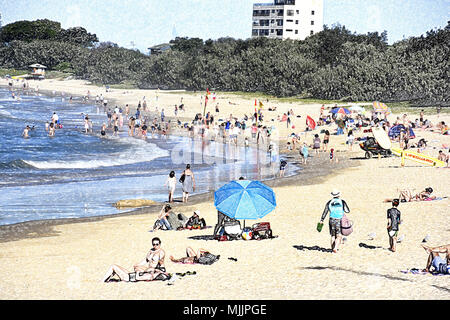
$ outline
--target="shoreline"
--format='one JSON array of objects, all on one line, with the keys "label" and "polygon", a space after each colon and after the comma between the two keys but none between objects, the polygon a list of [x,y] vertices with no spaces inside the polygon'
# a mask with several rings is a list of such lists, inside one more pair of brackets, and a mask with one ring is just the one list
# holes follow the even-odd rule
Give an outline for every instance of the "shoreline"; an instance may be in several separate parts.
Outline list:
[{"label": "shoreline", "polygon": [[[97,222],[113,218],[140,215],[155,215],[159,213],[160,207],[164,202],[159,202],[154,205],[146,207],[132,208],[128,211],[120,213],[114,213],[103,215],[90,217],[70,218],[49,219],[35,220],[5,225],[0,225],[0,243],[14,241],[31,238],[44,237],[50,233],[52,227],[69,224]],[[302,186],[318,184],[330,177],[339,173],[334,171],[342,170],[359,165],[359,160],[342,159],[336,164],[330,165],[328,159],[319,163],[311,164],[306,167],[302,167],[298,172],[290,176],[282,177],[275,177],[262,182],[270,187]],[[181,197],[175,198],[172,206],[180,209],[209,201],[214,201],[214,192],[208,191],[207,192],[190,195],[188,203],[184,204],[181,201]],[[279,153],[286,156],[289,153]],[[112,211],[115,206],[111,206]]]}]

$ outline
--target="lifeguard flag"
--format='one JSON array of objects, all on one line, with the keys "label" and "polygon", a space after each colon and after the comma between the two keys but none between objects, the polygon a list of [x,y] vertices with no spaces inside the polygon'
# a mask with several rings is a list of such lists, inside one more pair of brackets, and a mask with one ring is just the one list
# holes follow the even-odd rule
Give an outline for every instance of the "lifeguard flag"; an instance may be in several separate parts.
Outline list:
[{"label": "lifeguard flag", "polygon": [[314,130],[316,125],[315,121],[309,116],[307,116],[306,121],[306,123],[310,129]]},{"label": "lifeguard flag", "polygon": [[206,91],[206,95],[209,95],[210,93],[209,89],[207,87]]},{"label": "lifeguard flag", "polygon": [[255,106],[257,106],[257,99],[255,99]]},{"label": "lifeguard flag", "polygon": [[259,109],[260,109],[264,106],[262,102],[260,100],[259,102]]}]

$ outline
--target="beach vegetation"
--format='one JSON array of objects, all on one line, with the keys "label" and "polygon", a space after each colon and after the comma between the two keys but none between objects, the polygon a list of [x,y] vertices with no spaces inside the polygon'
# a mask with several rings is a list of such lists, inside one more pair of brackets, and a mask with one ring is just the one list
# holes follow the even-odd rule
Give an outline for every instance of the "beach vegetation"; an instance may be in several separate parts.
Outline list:
[{"label": "beach vegetation", "polygon": [[33,63],[42,63],[52,70],[73,72],[75,77],[104,85],[129,85],[147,89],[154,88],[203,92],[207,88],[222,92],[238,92],[242,95],[266,95],[270,100],[274,97],[288,101],[332,101],[338,103],[354,101],[381,101],[387,103],[407,102],[413,107],[449,106],[450,93],[448,59],[450,52],[450,24],[445,28],[432,30],[423,35],[402,40],[389,45],[387,32],[370,32],[366,34],[357,34],[338,24],[328,27],[304,40],[284,40],[259,37],[244,40],[227,37],[204,41],[198,38],[178,37],[170,41],[171,49],[158,54],[147,55],[136,50],[127,49],[110,42],[98,42],[97,38],[82,28],[61,29],[60,24],[45,19],[32,22],[20,21],[4,26],[0,31],[0,67],[22,69]]}]

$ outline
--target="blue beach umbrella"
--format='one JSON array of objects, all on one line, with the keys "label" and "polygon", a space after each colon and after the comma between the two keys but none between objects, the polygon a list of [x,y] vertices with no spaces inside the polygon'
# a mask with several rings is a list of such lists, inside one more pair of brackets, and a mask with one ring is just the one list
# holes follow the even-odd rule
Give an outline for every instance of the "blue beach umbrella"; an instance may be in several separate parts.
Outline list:
[{"label": "blue beach umbrella", "polygon": [[237,181],[231,181],[217,190],[214,195],[215,197],[214,204],[217,210],[234,219],[258,219],[263,217],[275,209],[276,205],[275,195],[272,189],[259,181],[239,180]]}]

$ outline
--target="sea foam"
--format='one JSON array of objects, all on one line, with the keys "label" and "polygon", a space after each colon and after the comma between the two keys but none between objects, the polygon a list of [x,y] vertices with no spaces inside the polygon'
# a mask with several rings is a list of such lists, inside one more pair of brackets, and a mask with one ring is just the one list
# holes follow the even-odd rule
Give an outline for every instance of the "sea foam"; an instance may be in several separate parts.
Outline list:
[{"label": "sea foam", "polygon": [[103,154],[98,154],[95,158],[71,161],[56,160],[54,161],[40,161],[24,160],[24,162],[38,169],[90,169],[102,167],[108,167],[124,165],[151,161],[157,158],[168,156],[169,152],[156,146],[155,144],[133,138],[124,138],[120,141],[124,140],[133,146],[127,150],[115,153]]}]

